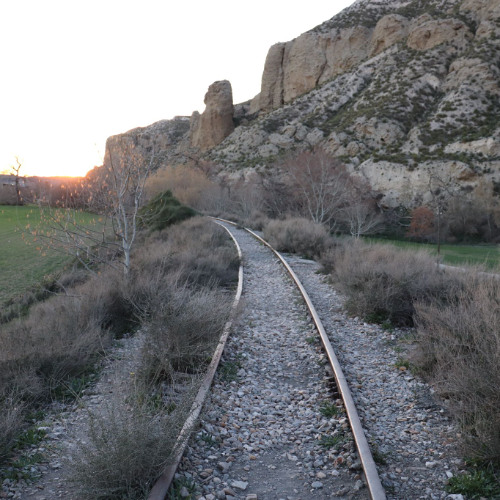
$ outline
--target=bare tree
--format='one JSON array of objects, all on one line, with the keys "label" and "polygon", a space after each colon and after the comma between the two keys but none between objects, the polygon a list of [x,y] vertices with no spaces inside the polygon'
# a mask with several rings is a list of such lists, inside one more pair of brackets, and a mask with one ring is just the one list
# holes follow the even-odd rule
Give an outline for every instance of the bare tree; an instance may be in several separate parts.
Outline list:
[{"label": "bare tree", "polygon": [[373,234],[380,230],[383,225],[383,216],[377,212],[376,207],[374,206],[366,200],[360,200],[346,206],[342,211],[340,215],[340,219],[345,225],[352,237],[358,238],[362,235]]},{"label": "bare tree", "polygon": [[145,183],[152,170],[155,156],[153,151],[148,159],[136,150],[134,144],[122,138],[120,153],[115,153],[109,148],[108,157],[109,162],[107,176],[110,184],[108,193],[109,197],[109,202],[108,206],[111,211],[114,233],[121,242],[121,249],[123,253],[123,267],[125,275],[129,273],[131,249],[137,233],[137,216],[144,190]]},{"label": "bare tree", "polygon": [[450,179],[445,179],[438,174],[433,172],[429,178],[429,189],[432,199],[431,206],[434,210],[435,214],[436,240],[437,244],[437,253],[440,257],[440,253],[444,230],[444,215],[447,209],[449,202],[456,194],[456,187]]},{"label": "bare tree", "polygon": [[11,166],[11,171],[12,175],[15,175],[15,186],[17,202],[17,205],[23,205],[23,202],[21,194],[20,183],[20,172],[22,165],[21,161],[20,161],[18,156],[15,157],[16,162],[16,166]]},{"label": "bare tree", "polygon": [[303,152],[292,158],[287,160],[284,164],[296,196],[296,201],[301,214],[310,218],[315,222],[327,225],[332,229],[336,226],[337,220],[340,213],[349,202],[353,191],[353,183],[344,165],[332,157],[321,148],[315,150]]},{"label": "bare tree", "polygon": [[[82,220],[80,213],[67,206],[59,209],[44,208],[44,217],[49,230],[42,234],[51,246],[74,255],[88,268],[88,261],[110,262],[109,257],[110,251],[121,264],[125,276],[129,275],[131,252],[137,233],[139,221],[138,214],[146,181],[154,165],[155,159],[154,152],[147,156],[137,149],[130,138],[124,137],[114,142],[113,147],[108,147],[103,166],[94,170],[86,179],[79,195],[79,199],[85,199],[85,210],[96,214],[94,225]],[[115,260],[110,263],[114,265]]]}]

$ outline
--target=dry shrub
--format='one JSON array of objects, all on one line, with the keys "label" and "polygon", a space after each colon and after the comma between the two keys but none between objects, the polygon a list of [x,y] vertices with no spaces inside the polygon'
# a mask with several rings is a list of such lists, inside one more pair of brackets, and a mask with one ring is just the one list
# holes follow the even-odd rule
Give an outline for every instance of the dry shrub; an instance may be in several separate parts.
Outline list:
[{"label": "dry shrub", "polygon": [[133,312],[124,295],[126,288],[121,274],[114,270],[109,270],[74,288],[63,295],[57,295],[46,301],[33,305],[28,316],[5,325],[0,334],[0,392],[8,387],[18,387],[27,397],[36,399],[47,397],[52,389],[69,377],[81,375],[93,364],[97,354],[110,344],[111,332],[119,335],[128,326]]},{"label": "dry shrub", "polygon": [[13,392],[0,398],[0,462],[9,456],[9,455],[17,437],[23,428],[24,414],[26,406],[21,397]]},{"label": "dry shrub", "polygon": [[139,403],[132,395],[128,404],[121,401],[113,401],[100,410],[99,414],[91,416],[91,423],[87,443],[80,443],[77,453],[71,465],[72,471],[71,480],[79,487],[79,498],[96,499],[142,499],[146,497],[154,482],[171,459],[172,450],[186,415],[186,405],[180,405],[172,412],[162,408],[152,409],[149,403]]},{"label": "dry shrub", "polygon": [[402,250],[385,245],[367,245],[357,240],[351,243],[336,247],[326,260],[333,269],[332,278],[347,297],[346,307],[350,313],[375,322],[389,321],[396,325],[413,325],[414,302],[418,300],[424,301],[436,296],[444,294],[452,279],[449,275],[439,271],[434,260],[428,253]]},{"label": "dry shrub", "polygon": [[493,460],[500,465],[500,280],[492,278],[478,277],[470,274],[464,281],[450,290],[448,304],[436,299],[431,302],[417,302],[416,307],[416,322],[418,329],[418,343],[414,362],[428,374],[440,395],[447,399],[463,429],[467,453],[482,459]]},{"label": "dry shrub", "polygon": [[229,295],[217,290],[209,289],[202,289],[194,290],[185,285],[180,285],[174,282],[170,286],[168,290],[163,290],[162,296],[157,296],[157,301],[152,308],[143,352],[141,373],[146,379],[155,381],[171,378],[174,371],[187,372],[191,373],[204,369],[210,360],[216,345],[222,333],[223,328],[229,316],[232,301]]},{"label": "dry shrub", "polygon": [[311,220],[304,218],[290,218],[283,220],[271,220],[264,228],[263,234],[265,239],[278,251],[296,253],[308,258],[312,258],[319,257],[333,242],[326,228],[321,224],[312,222]]},{"label": "dry shrub", "polygon": [[233,243],[224,229],[213,222],[201,217],[195,217],[173,227],[167,231],[153,235],[147,247],[138,250],[135,256],[136,264],[134,271],[136,277],[133,286],[138,293],[142,290],[150,290],[152,285],[165,276],[173,271],[179,280],[188,282],[191,286],[219,286],[225,288],[229,287],[236,281],[239,264],[238,256]]}]

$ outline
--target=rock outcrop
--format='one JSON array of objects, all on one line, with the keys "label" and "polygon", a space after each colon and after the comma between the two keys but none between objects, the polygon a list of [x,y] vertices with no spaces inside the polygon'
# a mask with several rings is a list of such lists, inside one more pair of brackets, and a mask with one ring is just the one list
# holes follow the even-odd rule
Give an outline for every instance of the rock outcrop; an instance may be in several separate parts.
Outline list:
[{"label": "rock outcrop", "polygon": [[221,143],[234,129],[234,123],[233,118],[234,110],[231,83],[226,80],[214,82],[209,88],[204,100],[206,107],[205,111],[200,115],[197,112],[193,113],[190,130],[190,138],[191,146],[204,151],[214,147]]},{"label": "rock outcrop", "polygon": [[428,50],[444,42],[464,45],[466,41],[472,39],[472,34],[464,22],[454,19],[433,19],[430,15],[424,14],[415,21],[415,25],[411,30],[407,39],[407,46],[413,49],[423,51]]}]

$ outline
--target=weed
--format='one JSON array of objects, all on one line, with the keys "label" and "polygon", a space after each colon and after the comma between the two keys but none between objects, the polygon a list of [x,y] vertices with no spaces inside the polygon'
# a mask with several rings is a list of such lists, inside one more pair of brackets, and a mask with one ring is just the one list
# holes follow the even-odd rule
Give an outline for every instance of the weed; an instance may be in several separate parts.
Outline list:
[{"label": "weed", "polygon": [[199,439],[202,441],[209,447],[216,446],[217,442],[213,435],[204,431],[202,431],[199,435]]},{"label": "weed", "polygon": [[23,454],[9,464],[9,467],[2,472],[2,478],[17,481],[21,479],[29,481],[34,480],[37,476],[34,474],[31,466],[42,462],[46,459],[43,454],[37,452],[33,454]]},{"label": "weed", "polygon": [[310,336],[305,339],[308,344],[313,345],[317,340],[316,336]]},{"label": "weed", "polygon": [[335,447],[336,447],[344,442],[344,436],[340,434],[336,434],[338,435],[323,435],[321,436],[319,444],[323,447],[329,449]]},{"label": "weed", "polygon": [[196,485],[191,479],[183,477],[178,477],[180,478],[175,478],[170,488],[167,496],[167,500],[191,500],[195,498],[195,493]]},{"label": "weed", "polygon": [[375,446],[376,447],[372,447],[372,455],[374,460],[376,464],[381,465],[386,465],[387,463],[387,454],[382,452]]},{"label": "weed", "polygon": [[16,442],[16,448],[23,448],[29,446],[35,446],[39,444],[46,437],[47,433],[44,429],[35,427],[31,427],[23,432],[18,438]]},{"label": "weed", "polygon": [[335,404],[328,401],[324,401],[320,408],[320,413],[324,416],[328,418],[334,417],[334,416],[338,415],[339,411],[338,407]]},{"label": "weed", "polygon": [[225,361],[219,365],[218,369],[222,380],[226,382],[231,382],[237,380],[237,373],[242,366],[240,360],[236,359],[235,361]]},{"label": "weed", "polygon": [[408,370],[411,368],[411,364],[409,360],[401,358],[398,358],[393,366],[399,369],[403,369]]},{"label": "weed", "polygon": [[88,373],[90,374],[85,374],[78,377],[73,377],[59,384],[53,391],[53,398],[60,401],[72,401],[81,397],[85,389],[89,387],[96,379],[96,373]]},{"label": "weed", "polygon": [[500,483],[492,471],[479,469],[466,473],[451,477],[445,490],[450,493],[467,495],[465,496],[470,499],[489,498],[500,498]]}]

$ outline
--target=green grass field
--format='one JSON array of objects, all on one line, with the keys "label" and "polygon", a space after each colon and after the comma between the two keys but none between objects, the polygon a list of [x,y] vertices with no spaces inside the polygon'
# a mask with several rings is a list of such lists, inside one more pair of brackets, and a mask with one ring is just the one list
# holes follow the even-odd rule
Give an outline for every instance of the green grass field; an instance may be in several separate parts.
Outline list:
[{"label": "green grass field", "polygon": [[[71,261],[70,255],[48,248],[42,238],[34,236],[31,232],[35,231],[39,234],[49,230],[50,225],[42,215],[40,209],[35,206],[0,206],[0,307],[10,299],[28,290],[46,278],[63,269],[65,265]],[[96,224],[94,215],[73,212],[80,223],[90,225]],[[52,213],[64,214],[63,209]]]},{"label": "green grass field", "polygon": [[[465,265],[482,265],[490,269],[500,269],[500,246],[496,245],[455,245],[445,244],[441,246],[441,259],[443,263],[456,266]],[[411,242],[402,240],[393,240],[381,238],[369,237],[364,240],[372,243],[390,244],[402,248],[418,250],[426,250],[432,255],[437,256],[437,245]]]}]

